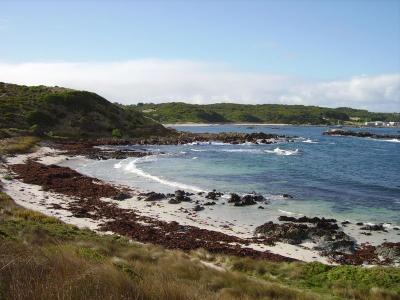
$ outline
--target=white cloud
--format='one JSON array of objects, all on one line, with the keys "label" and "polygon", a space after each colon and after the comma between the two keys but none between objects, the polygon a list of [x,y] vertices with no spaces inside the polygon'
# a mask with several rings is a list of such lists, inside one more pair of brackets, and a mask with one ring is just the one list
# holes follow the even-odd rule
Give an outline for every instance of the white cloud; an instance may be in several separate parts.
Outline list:
[{"label": "white cloud", "polygon": [[168,60],[146,59],[120,62],[98,63],[68,63],[64,62],[28,63],[0,63],[0,81],[31,85],[55,85],[88,90],[96,92],[110,100],[123,103],[180,101],[195,103],[232,102],[243,103],[275,103],[317,105],[333,107],[344,106],[369,109],[376,111],[400,111],[400,74],[387,74],[376,76],[358,76],[345,80],[310,82],[298,78],[264,73],[241,72],[233,70],[223,65],[181,60]]}]

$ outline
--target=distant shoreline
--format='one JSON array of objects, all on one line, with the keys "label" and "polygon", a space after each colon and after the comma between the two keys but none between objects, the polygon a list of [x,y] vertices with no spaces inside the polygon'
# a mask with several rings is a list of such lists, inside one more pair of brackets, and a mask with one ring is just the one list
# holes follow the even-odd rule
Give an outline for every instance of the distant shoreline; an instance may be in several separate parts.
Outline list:
[{"label": "distant shoreline", "polygon": [[[189,123],[170,123],[162,124],[162,125],[167,127],[176,126],[176,127],[181,126],[219,126],[223,125],[242,126],[297,126],[293,124],[285,124],[265,123],[193,123],[187,122]],[[320,126],[318,125],[303,125],[306,126]]]},{"label": "distant shoreline", "polygon": [[400,128],[400,126],[392,126],[388,127],[376,126],[367,126],[363,124],[356,125],[356,124],[331,125],[327,124],[294,124],[272,123],[192,123],[188,122],[186,123],[162,123],[163,126],[168,127],[181,127],[190,126],[195,127],[210,126],[221,126],[225,125],[236,126],[280,126],[292,126],[315,127],[340,127],[363,128],[383,128],[387,129],[394,128]]}]

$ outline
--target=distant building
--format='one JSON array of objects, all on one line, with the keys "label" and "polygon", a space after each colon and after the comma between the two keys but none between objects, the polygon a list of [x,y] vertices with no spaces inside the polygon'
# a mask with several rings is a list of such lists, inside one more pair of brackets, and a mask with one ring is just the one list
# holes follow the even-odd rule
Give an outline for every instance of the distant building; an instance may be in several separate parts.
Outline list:
[{"label": "distant building", "polygon": [[383,121],[374,121],[370,122],[365,122],[366,127],[367,126],[376,127],[381,127],[385,126]]},{"label": "distant building", "polygon": [[376,121],[372,121],[370,122],[365,122],[365,126],[374,127],[396,127],[400,126],[400,122],[390,122]]}]

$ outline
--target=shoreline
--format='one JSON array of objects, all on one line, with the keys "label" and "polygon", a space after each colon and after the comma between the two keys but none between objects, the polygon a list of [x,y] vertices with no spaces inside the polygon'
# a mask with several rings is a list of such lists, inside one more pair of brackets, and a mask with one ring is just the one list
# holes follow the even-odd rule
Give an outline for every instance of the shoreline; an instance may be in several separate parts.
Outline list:
[{"label": "shoreline", "polygon": [[341,125],[333,124],[300,124],[278,123],[242,123],[238,122],[226,123],[196,123],[186,122],[184,123],[163,123],[162,125],[165,127],[183,127],[187,126],[196,127],[208,127],[229,125],[230,126],[249,126],[249,127],[253,126],[257,127],[258,126],[282,126],[280,127],[289,126],[315,127],[335,127],[342,128],[340,127],[359,128],[363,128],[386,129],[399,129],[400,126],[392,126],[388,127],[382,126],[369,126],[362,124],[345,124]]},{"label": "shoreline", "polygon": [[[252,249],[251,251],[263,252],[308,262],[313,261],[319,261],[326,264],[334,264],[328,257],[320,255],[318,251],[309,249],[315,245],[308,243],[304,243],[304,245],[291,245],[287,243],[276,242],[274,246],[263,243],[251,242],[249,232],[243,233],[243,229],[232,224],[228,224],[218,223],[207,220],[207,216],[191,212],[188,214],[191,205],[187,203],[181,203],[182,210],[178,210],[176,206],[171,206],[162,201],[148,202],[139,199],[141,193],[136,190],[130,190],[132,197],[126,200],[120,201],[109,198],[101,198],[101,202],[117,205],[118,209],[123,209],[129,211],[133,210],[141,218],[151,218],[152,222],[156,220],[163,222],[175,223],[179,220],[179,226],[199,228],[199,230],[203,230],[221,233],[236,238],[248,240],[240,247],[243,249]],[[54,209],[54,205],[63,207],[67,203],[71,201],[71,197],[48,191],[43,191],[40,186],[24,183],[14,178],[13,183],[3,181],[5,187],[5,191],[19,204],[27,208],[39,211],[48,215],[54,216],[65,222],[81,227],[86,227],[98,231],[101,225],[110,221],[106,219],[96,220],[89,218],[81,218],[70,214],[70,210],[66,209]],[[34,159],[45,165],[58,164],[66,160],[71,158],[62,151],[44,147],[29,155],[21,155],[10,158],[8,164],[21,164],[27,159]],[[71,157],[81,159],[85,157],[75,155]],[[1,175],[4,175],[4,168],[1,168]],[[110,184],[108,181],[104,184]],[[123,187],[114,184],[114,186]]]}]

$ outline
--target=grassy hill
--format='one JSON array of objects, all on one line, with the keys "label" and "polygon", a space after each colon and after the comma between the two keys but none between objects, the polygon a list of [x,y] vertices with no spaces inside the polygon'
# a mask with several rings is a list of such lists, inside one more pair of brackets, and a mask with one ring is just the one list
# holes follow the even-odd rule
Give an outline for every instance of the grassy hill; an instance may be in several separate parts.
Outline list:
[{"label": "grassy hill", "polygon": [[0,126],[5,136],[7,132],[26,131],[53,136],[74,137],[107,137],[113,135],[119,137],[133,137],[149,135],[161,135],[169,132],[164,127],[135,109],[128,109],[124,107],[110,102],[94,93],[57,87],[35,86],[24,86],[4,83],[0,83]]},{"label": "grassy hill", "polygon": [[145,104],[131,105],[130,108],[142,111],[148,116],[162,123],[183,123],[187,122],[200,123],[227,123],[232,122],[265,123],[306,124],[336,124],[340,123],[353,122],[355,118],[360,118],[356,121],[363,122],[372,120],[393,121],[400,121],[400,114],[392,113],[374,113],[362,110],[347,108],[336,108],[336,109],[313,106],[271,104],[249,105],[227,103],[223,103],[206,105],[196,105],[177,102],[172,103],[154,104]]}]

